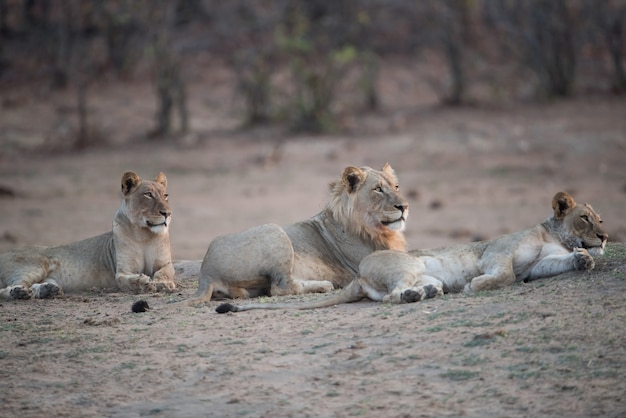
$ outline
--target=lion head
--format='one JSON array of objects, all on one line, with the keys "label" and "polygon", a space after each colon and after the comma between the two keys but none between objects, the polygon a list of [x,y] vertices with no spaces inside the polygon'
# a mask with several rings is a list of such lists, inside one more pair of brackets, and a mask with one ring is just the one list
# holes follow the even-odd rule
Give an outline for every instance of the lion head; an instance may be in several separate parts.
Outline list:
[{"label": "lion head", "polygon": [[132,224],[148,229],[153,233],[157,234],[167,232],[171,219],[172,213],[168,201],[168,194],[166,193],[167,181],[165,174],[161,173],[152,181],[146,180],[142,180],[138,175],[133,172],[126,172],[122,177],[121,184],[121,188],[124,198],[122,209],[125,216],[129,218]]},{"label": "lion head", "polygon": [[335,181],[330,184],[331,198],[328,208],[334,219],[341,223],[349,231],[373,242],[376,249],[387,249],[406,250],[406,243],[403,233],[408,215],[408,203],[405,198],[400,195],[398,181],[394,171],[387,163],[380,171],[367,167],[345,167],[340,180]]},{"label": "lion head", "polygon": [[609,235],[601,227],[602,221],[600,217],[589,204],[580,205],[576,203],[572,197],[566,192],[559,192],[553,197],[552,206],[554,213],[553,217],[548,221],[562,243],[571,249],[576,248],[585,248],[593,256],[597,256],[602,255]]}]

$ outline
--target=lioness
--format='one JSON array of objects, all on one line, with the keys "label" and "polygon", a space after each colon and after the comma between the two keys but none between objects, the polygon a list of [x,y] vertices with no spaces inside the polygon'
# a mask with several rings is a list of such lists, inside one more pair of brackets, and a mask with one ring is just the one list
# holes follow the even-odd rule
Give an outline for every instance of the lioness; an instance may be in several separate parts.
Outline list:
[{"label": "lioness", "polygon": [[366,167],[345,167],[340,179],[330,184],[331,200],[324,209],[312,218],[283,228],[273,224],[262,225],[240,233],[219,237],[211,242],[202,263],[196,299],[189,301],[192,305],[208,301],[213,297],[249,298],[267,294],[280,295],[330,291],[336,287],[343,287],[356,277],[360,261],[375,250],[390,249],[405,251],[406,244],[403,233],[408,213],[408,202],[398,193],[398,180],[392,168],[387,163],[381,171]]},{"label": "lioness", "polygon": [[48,298],[68,292],[97,288],[117,288],[123,291],[146,292],[175,289],[174,270],[172,265],[168,230],[171,219],[171,212],[166,191],[167,179],[162,172],[152,181],[143,180],[133,172],[125,172],[121,179],[122,201],[113,219],[112,231],[71,244],[53,247],[25,247],[0,255],[0,299]]},{"label": "lioness", "polygon": [[591,270],[594,266],[593,256],[602,255],[609,235],[601,228],[602,219],[588,204],[578,205],[568,193],[560,192],[554,196],[552,203],[553,215],[542,223],[529,229],[490,240],[426,250],[417,250],[406,253],[395,251],[378,251],[364,258],[359,265],[359,278],[338,293],[316,301],[290,304],[255,304],[236,306],[225,304],[218,306],[217,312],[222,313],[230,311],[236,312],[253,309],[281,309],[285,308],[308,309],[330,306],[341,303],[352,302],[365,298],[377,301],[396,303],[414,302],[441,295],[445,292],[468,292],[495,289],[512,284],[516,281],[528,281],[556,275],[571,270]]}]

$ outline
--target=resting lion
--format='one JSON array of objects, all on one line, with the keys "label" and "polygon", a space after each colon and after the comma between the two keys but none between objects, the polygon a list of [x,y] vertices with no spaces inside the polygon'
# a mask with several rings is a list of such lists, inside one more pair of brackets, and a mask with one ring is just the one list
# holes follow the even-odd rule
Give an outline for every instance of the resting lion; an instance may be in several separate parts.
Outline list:
[{"label": "resting lion", "polygon": [[168,230],[171,219],[171,213],[166,192],[167,178],[162,172],[152,181],[143,180],[132,172],[126,172],[121,178],[122,201],[113,219],[112,231],[71,244],[53,247],[39,247],[33,246],[16,249],[0,255],[0,299],[27,299],[31,297],[42,298],[52,297],[63,293],[96,288],[117,288],[122,291],[145,292],[175,289],[174,270],[172,265]]},{"label": "resting lion", "polygon": [[208,301],[213,297],[248,298],[263,295],[285,295],[328,291],[345,286],[356,277],[360,261],[367,255],[377,250],[390,249],[405,251],[406,244],[403,233],[408,213],[408,202],[398,193],[398,180],[392,168],[388,164],[380,171],[367,167],[345,167],[340,179],[330,184],[331,200],[320,213],[312,218],[283,228],[273,224],[262,225],[236,234],[219,237],[211,242],[202,263],[196,299],[189,301],[192,305]]},{"label": "resting lion", "polygon": [[359,267],[360,277],[338,293],[312,302],[288,304],[254,304],[238,306],[227,304],[220,305],[216,310],[220,313],[231,311],[235,312],[253,309],[281,309],[285,308],[310,309],[357,301],[364,298],[391,303],[410,303],[452,292],[469,292],[496,289],[512,284],[517,281],[529,281],[556,275],[571,270],[590,270],[595,266],[593,257],[602,255],[609,235],[600,227],[602,222],[598,214],[588,204],[578,205],[568,193],[560,192],[554,196],[552,203],[554,214],[542,223],[529,229],[490,240],[406,253],[395,251],[378,251],[364,258]]}]

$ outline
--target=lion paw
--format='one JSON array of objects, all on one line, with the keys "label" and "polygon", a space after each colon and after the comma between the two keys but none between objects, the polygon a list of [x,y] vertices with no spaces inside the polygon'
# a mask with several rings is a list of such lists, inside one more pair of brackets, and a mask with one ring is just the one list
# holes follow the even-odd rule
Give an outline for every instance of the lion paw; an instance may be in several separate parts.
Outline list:
[{"label": "lion paw", "polygon": [[412,303],[417,302],[423,299],[425,295],[423,289],[416,290],[414,289],[408,289],[403,292],[401,296],[401,300],[406,303]]},{"label": "lion paw", "polygon": [[140,284],[140,287],[139,292],[142,293],[153,293],[157,292],[157,286],[154,282],[150,282],[148,283],[144,283]]},{"label": "lion paw", "polygon": [[29,289],[22,286],[14,286],[14,287],[10,289],[10,294],[11,298],[16,299],[30,299],[32,295],[32,291]]},{"label": "lion paw", "polygon": [[43,299],[46,298],[52,298],[63,294],[62,289],[58,285],[51,283],[45,283],[41,284],[37,284],[33,285],[33,293],[34,297]]},{"label": "lion paw", "polygon": [[[303,293],[307,294],[312,293],[326,293],[330,292],[334,289],[334,285],[330,281],[322,280],[319,281],[315,280],[305,280],[301,281],[296,281],[296,285],[301,289],[295,293]],[[272,291],[272,295],[277,294]]]},{"label": "lion paw", "polygon": [[156,284],[156,291],[159,292],[172,292],[176,289],[176,285],[174,281],[169,281],[167,282],[155,282]]},{"label": "lion paw", "polygon": [[139,293],[153,293],[157,291],[157,285],[148,275],[141,274],[137,279],[134,284],[135,291]]},{"label": "lion paw", "polygon": [[595,262],[593,258],[586,249],[580,248],[574,248],[574,263],[577,270],[592,270],[595,266]]},{"label": "lion paw", "polygon": [[443,289],[434,285],[430,284],[424,286],[424,290],[425,294],[424,299],[434,298],[438,296],[443,296]]}]

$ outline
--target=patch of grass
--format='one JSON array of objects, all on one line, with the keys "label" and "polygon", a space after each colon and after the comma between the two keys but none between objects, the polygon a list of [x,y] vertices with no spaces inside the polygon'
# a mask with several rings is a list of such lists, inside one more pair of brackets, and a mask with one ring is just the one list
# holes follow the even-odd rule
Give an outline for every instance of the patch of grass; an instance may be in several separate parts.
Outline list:
[{"label": "patch of grass", "polygon": [[473,379],[478,377],[479,373],[477,372],[459,369],[453,370],[452,369],[445,372],[442,376],[451,380],[456,381],[463,381]]},{"label": "patch of grass", "polygon": [[185,352],[189,351],[189,346],[185,344],[179,344],[176,346],[177,352]]},{"label": "patch of grass", "polygon": [[133,362],[124,362],[119,365],[120,369],[127,369],[132,370],[138,367],[137,363]]},{"label": "patch of grass", "polygon": [[109,347],[105,346],[96,346],[86,350],[87,352],[94,353],[105,353],[111,351],[111,350]]},{"label": "patch of grass", "polygon": [[313,351],[314,350],[322,348],[332,345],[332,343],[330,342],[327,343],[319,344],[312,347]]},{"label": "patch of grass", "polygon": [[301,331],[301,335],[308,335],[313,333],[315,331],[308,329],[306,329]]},{"label": "patch of grass", "polygon": [[465,319],[459,319],[459,320],[452,322],[448,325],[451,327],[471,327],[473,324],[473,322],[469,320]]},{"label": "patch of grass", "polygon": [[152,331],[149,328],[131,328],[130,332],[141,332]]},{"label": "patch of grass", "polygon": [[462,359],[461,364],[464,366],[474,366],[486,363],[490,360],[487,359],[476,355],[471,355]]},{"label": "patch of grass", "polygon": [[382,306],[385,308],[384,310],[376,311],[370,314],[371,317],[380,317],[380,319],[387,319],[390,315],[391,317],[391,312],[387,309],[392,306],[390,304],[386,304]]},{"label": "patch of grass", "polygon": [[86,351],[85,349],[75,349],[77,350],[70,351],[65,353],[65,358],[70,359],[75,359],[81,355],[83,355],[87,352]]},{"label": "patch of grass", "polygon": [[444,327],[440,325],[435,326],[431,327],[425,329],[426,332],[430,332],[432,333],[439,332],[444,330]]},{"label": "patch of grass", "polygon": [[493,340],[493,338],[474,338],[469,341],[465,342],[462,347],[468,347],[468,348],[480,346],[485,346],[490,344]]},{"label": "patch of grass", "polygon": [[227,342],[223,343],[226,345],[245,345],[246,343],[245,341],[241,340],[235,340]]},{"label": "patch of grass", "polygon": [[427,317],[428,320],[434,320],[439,319],[442,315],[442,313],[430,313],[432,314],[428,314]]},{"label": "patch of grass", "polygon": [[527,321],[530,316],[530,312],[518,312],[513,316],[505,317],[504,314],[502,319],[498,324],[498,325],[509,324],[517,324],[521,322]]},{"label": "patch of grass", "polygon": [[603,257],[609,259],[619,259],[623,260],[626,259],[626,246],[622,245],[614,245],[610,242],[605,249]]},{"label": "patch of grass", "polygon": [[535,369],[531,369],[527,364],[523,363],[519,364],[508,366],[509,374],[508,378],[513,379],[526,380],[532,378],[540,378],[541,374],[539,370]]},{"label": "patch of grass", "polygon": [[621,372],[617,369],[597,369],[593,371],[592,376],[595,378],[617,378],[621,376]]},{"label": "patch of grass", "polygon": [[24,329],[23,325],[20,323],[13,321],[12,322],[8,322],[1,324],[0,325],[0,331],[2,332],[15,331],[19,331]]}]

